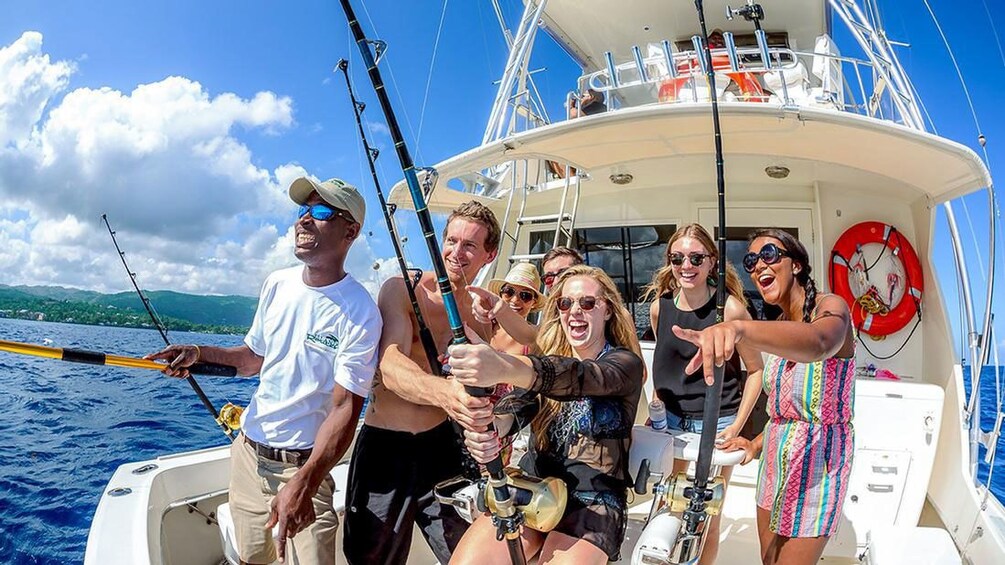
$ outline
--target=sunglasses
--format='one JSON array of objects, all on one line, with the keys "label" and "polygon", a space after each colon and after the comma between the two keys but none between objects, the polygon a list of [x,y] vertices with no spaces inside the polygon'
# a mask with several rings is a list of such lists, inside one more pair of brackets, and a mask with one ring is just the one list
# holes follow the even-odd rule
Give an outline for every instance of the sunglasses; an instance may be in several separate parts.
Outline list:
[{"label": "sunglasses", "polygon": [[[697,267],[701,265],[706,259],[712,255],[694,252],[687,255],[686,257],[692,266]],[[685,254],[678,252],[673,252],[668,255],[668,259],[671,265],[679,267],[683,265],[685,260]]]},{"label": "sunglasses", "polygon": [[532,292],[528,290],[521,290],[517,291],[513,286],[505,285],[500,290],[500,296],[506,299],[511,299],[515,294],[521,302],[532,302],[536,300],[536,295]]},{"label": "sunglasses", "polygon": [[559,311],[565,312],[570,310],[577,301],[582,311],[590,311],[594,309],[600,299],[594,296],[583,296],[578,299],[579,300],[568,297],[562,297],[557,300],[556,305]]},{"label": "sunglasses", "polygon": [[543,276],[542,280],[546,286],[550,287],[554,284],[555,280],[569,268],[562,268],[557,271],[553,272],[546,272]]},{"label": "sunglasses", "polygon": [[751,252],[746,254],[743,259],[743,267],[747,273],[753,273],[758,260],[763,261],[765,265],[772,265],[778,263],[782,257],[791,257],[790,253],[786,250],[779,247],[772,243],[767,243],[757,252]]},{"label": "sunglasses", "polygon": [[303,218],[309,212],[312,218],[319,221],[326,221],[330,220],[334,217],[341,217],[347,221],[352,222],[345,212],[334,208],[325,204],[318,203],[314,204],[302,204],[299,209],[298,218]]}]

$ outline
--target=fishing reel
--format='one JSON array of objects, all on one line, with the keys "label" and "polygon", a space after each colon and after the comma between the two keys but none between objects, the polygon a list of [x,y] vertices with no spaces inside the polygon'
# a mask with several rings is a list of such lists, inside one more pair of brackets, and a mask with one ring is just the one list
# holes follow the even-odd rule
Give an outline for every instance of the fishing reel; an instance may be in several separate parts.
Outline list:
[{"label": "fishing reel", "polygon": [[704,542],[704,531],[708,517],[721,514],[724,497],[725,484],[721,476],[711,478],[706,488],[704,515],[690,534],[683,521],[677,514],[684,513],[684,519],[695,519],[688,515],[694,488],[692,479],[684,472],[664,476],[653,488],[654,499],[647,523],[635,546],[631,563],[635,565],[667,565],[697,562]]},{"label": "fishing reel", "polygon": [[752,21],[756,23],[764,19],[764,11],[762,6],[754,2],[754,0],[747,0],[747,5],[736,9],[734,9],[727,5],[726,8],[726,19],[730,21],[732,20],[734,16],[741,16],[747,21]]},{"label": "fishing reel", "polygon": [[[532,529],[542,532],[551,531],[559,522],[564,514],[568,495],[567,486],[562,480],[553,477],[539,478],[526,475],[514,468],[507,468],[506,473],[506,482],[511,494],[515,508],[522,516],[522,523]],[[485,480],[471,481],[463,477],[456,477],[437,484],[434,488],[434,495],[440,503],[452,506],[465,520],[472,521],[476,516],[476,511],[498,514],[499,508],[492,488],[486,488]]]},{"label": "fishing reel", "polygon": [[230,430],[235,431],[240,430],[240,423],[244,408],[229,402],[221,407],[218,419],[218,422],[226,425]]}]

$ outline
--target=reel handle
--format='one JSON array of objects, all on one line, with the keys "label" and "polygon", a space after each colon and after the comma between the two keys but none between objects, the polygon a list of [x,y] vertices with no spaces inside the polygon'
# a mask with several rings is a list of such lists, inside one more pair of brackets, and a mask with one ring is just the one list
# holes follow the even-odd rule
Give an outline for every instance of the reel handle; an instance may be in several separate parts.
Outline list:
[{"label": "reel handle", "polygon": [[638,472],[637,471],[633,489],[636,494],[643,495],[647,494],[647,484],[651,474],[650,467],[650,463],[648,459],[643,459],[640,464]]}]

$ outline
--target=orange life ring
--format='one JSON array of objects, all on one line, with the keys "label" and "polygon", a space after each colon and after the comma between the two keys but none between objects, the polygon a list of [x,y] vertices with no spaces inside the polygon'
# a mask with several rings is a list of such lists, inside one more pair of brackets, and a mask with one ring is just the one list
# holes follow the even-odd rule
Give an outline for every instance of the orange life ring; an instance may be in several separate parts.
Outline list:
[{"label": "orange life ring", "polygon": [[[838,239],[832,251],[830,265],[830,288],[850,305],[855,328],[874,337],[887,336],[904,328],[917,314],[920,320],[922,294],[924,287],[924,279],[920,261],[910,242],[893,226],[875,221],[860,222],[846,230]],[[861,245],[876,243],[884,245],[903,265],[905,276],[904,292],[897,304],[889,306],[889,311],[879,312],[865,306],[864,297],[854,295],[850,280],[852,258],[858,253]]]}]

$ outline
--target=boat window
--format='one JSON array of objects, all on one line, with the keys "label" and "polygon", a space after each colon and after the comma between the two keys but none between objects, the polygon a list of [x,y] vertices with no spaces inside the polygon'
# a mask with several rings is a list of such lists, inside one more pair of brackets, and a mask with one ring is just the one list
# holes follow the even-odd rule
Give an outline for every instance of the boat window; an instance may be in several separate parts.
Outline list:
[{"label": "boat window", "polygon": [[[643,226],[583,228],[574,230],[572,246],[583,254],[587,264],[603,269],[614,281],[636,323],[637,332],[642,339],[652,339],[653,332],[650,326],[648,303],[641,302],[641,297],[654,272],[663,266],[666,243],[678,226],[672,224]],[[554,235],[554,231],[541,231],[530,234],[530,253],[544,253],[551,248]]]}]

